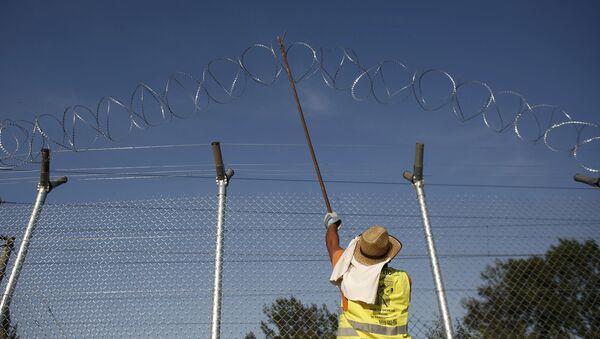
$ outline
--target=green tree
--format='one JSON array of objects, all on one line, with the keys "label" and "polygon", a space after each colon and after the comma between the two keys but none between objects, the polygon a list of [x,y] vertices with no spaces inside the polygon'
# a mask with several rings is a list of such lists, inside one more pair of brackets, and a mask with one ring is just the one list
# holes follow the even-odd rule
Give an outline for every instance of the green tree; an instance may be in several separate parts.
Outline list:
[{"label": "green tree", "polygon": [[10,312],[8,312],[8,314],[4,317],[0,315],[0,339],[19,339],[17,332],[18,327],[17,324],[12,325],[10,317]]},{"label": "green tree", "polygon": [[[267,339],[334,339],[337,328],[337,315],[330,312],[324,304],[320,307],[315,304],[305,305],[299,300],[292,296],[288,298],[282,297],[278,298],[270,305],[263,306],[263,312],[268,319],[265,321],[261,321],[260,326],[261,330]],[[244,339],[252,339],[257,338],[253,332],[249,332]]]},{"label": "green tree", "polygon": [[483,338],[598,338],[600,331],[600,268],[600,249],[595,241],[560,240],[558,245],[551,247],[543,257],[532,257],[525,259],[510,259],[506,261],[498,261],[492,266],[488,266],[482,274],[484,285],[478,288],[479,298],[470,298],[464,301],[467,312],[463,320],[467,329],[478,334]]},{"label": "green tree", "polygon": [[[445,332],[442,319],[438,318],[426,326],[427,331],[425,335],[426,339],[436,339],[445,338]],[[476,334],[472,333],[463,325],[461,321],[457,319],[453,327],[454,339],[478,339],[478,336]]]}]

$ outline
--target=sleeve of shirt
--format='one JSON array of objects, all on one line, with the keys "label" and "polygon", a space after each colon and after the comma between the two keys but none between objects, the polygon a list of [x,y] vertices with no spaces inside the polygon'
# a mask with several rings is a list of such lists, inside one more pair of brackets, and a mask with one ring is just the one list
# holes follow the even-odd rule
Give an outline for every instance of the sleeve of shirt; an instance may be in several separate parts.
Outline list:
[{"label": "sleeve of shirt", "polygon": [[[343,254],[344,253],[344,249],[340,249],[340,250],[335,251],[332,257],[332,266],[335,267],[335,266]],[[345,313],[348,309],[348,299],[347,299],[340,290],[342,302],[342,308]]]},{"label": "sleeve of shirt", "polygon": [[332,258],[332,267],[335,267],[336,263],[338,262],[344,251],[345,250],[341,249],[334,252]]}]

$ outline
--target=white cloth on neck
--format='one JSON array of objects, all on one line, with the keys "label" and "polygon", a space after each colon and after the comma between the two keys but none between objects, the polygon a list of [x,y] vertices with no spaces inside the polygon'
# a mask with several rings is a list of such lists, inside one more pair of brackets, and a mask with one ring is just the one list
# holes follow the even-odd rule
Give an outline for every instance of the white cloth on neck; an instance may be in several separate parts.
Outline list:
[{"label": "white cloth on neck", "polygon": [[373,265],[365,265],[358,262],[353,256],[359,237],[355,237],[350,243],[334,267],[330,278],[330,282],[335,285],[340,287],[342,294],[350,300],[361,301],[370,304],[375,304],[377,300],[377,292],[379,279],[381,271],[384,265],[390,261],[389,259],[383,262]]}]

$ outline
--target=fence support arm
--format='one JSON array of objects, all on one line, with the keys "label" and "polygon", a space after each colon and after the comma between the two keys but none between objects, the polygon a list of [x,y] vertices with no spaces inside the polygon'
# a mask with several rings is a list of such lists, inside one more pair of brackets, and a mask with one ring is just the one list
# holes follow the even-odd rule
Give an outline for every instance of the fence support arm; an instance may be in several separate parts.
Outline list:
[{"label": "fence support arm", "polygon": [[428,248],[428,252],[430,259],[430,263],[433,275],[438,302],[439,311],[442,317],[444,331],[446,339],[453,339],[453,333],[450,314],[449,314],[442,277],[440,269],[434,240],[429,218],[424,189],[423,170],[423,164],[424,144],[417,142],[416,147],[415,164],[414,162],[413,173],[406,171],[403,173],[403,177],[410,182],[415,190],[421,213],[425,236]]},{"label": "fence support arm", "polygon": [[574,179],[575,181],[583,183],[598,189],[600,189],[600,178],[594,178],[577,173],[576,175],[575,173]]},{"label": "fence support arm", "polygon": [[225,170],[222,158],[220,146],[220,142],[215,142],[211,143],[216,169],[217,197],[218,202],[216,232],[215,257],[213,296],[211,330],[211,339],[220,339],[221,308],[222,290],[221,292],[222,280],[222,262],[224,239],[224,234],[223,230],[225,216],[226,198],[228,182],[235,172],[231,169]]},{"label": "fence support arm", "polygon": [[[3,326],[1,328],[5,328],[9,320],[9,309],[13,294],[29,248],[31,238],[37,226],[38,220],[48,193],[53,189],[67,182],[67,177],[61,177],[54,181],[50,181],[49,165],[50,149],[41,149],[41,161],[40,178],[37,189],[37,194],[29,220],[22,238],[20,244],[15,261],[13,266],[0,303],[0,322]],[[0,333],[0,338],[3,339],[8,333]]]}]

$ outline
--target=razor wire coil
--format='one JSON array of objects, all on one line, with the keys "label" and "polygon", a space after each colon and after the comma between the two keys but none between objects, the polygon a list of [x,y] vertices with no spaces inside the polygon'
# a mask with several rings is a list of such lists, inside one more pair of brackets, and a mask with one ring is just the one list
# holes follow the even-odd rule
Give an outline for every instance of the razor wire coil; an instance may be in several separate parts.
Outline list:
[{"label": "razor wire coil", "polygon": [[[541,142],[551,151],[568,153],[581,167],[590,172],[600,172],[597,166],[584,163],[578,157],[582,148],[600,143],[600,130],[598,124],[574,119],[565,111],[554,105],[544,104],[530,104],[524,96],[514,91],[494,91],[487,83],[477,80],[459,82],[449,72],[439,69],[411,70],[403,63],[397,60],[386,59],[372,66],[361,64],[355,50],[347,48],[330,49],[316,48],[304,42],[294,42],[286,48],[292,62],[303,61],[304,68],[295,69],[294,80],[299,83],[317,74],[328,88],[349,92],[354,100],[362,101],[370,98],[381,104],[388,104],[396,100],[412,97],[424,111],[435,111],[449,106],[455,117],[463,123],[480,117],[486,127],[500,134],[510,130],[521,140],[532,143]],[[272,86],[280,78],[283,68],[280,58],[272,46],[265,44],[253,44],[245,49],[238,58],[217,58],[207,63],[199,79],[185,72],[175,72],[167,80],[163,89],[156,89],[143,82],[136,85],[127,102],[111,96],[101,97],[95,109],[81,105],[68,106],[59,117],[49,114],[38,115],[32,121],[7,119],[0,122],[0,165],[12,168],[36,161],[39,157],[38,149],[53,144],[62,149],[78,151],[88,142],[92,143],[101,138],[110,141],[120,140],[137,129],[142,130],[158,126],[173,120],[189,118],[207,109],[210,103],[226,104],[242,96],[249,81],[265,86]],[[564,147],[556,146],[551,137],[559,131],[568,131],[571,141]],[[482,92],[475,109],[467,109],[466,93],[475,90]],[[445,91],[436,97],[430,87],[436,78],[444,83]],[[250,60],[260,52],[259,63],[267,66],[260,69]],[[392,78],[403,78],[399,86],[391,86]],[[500,102],[512,101],[509,110]],[[183,102],[180,91],[185,98],[185,110],[181,107]]]}]

